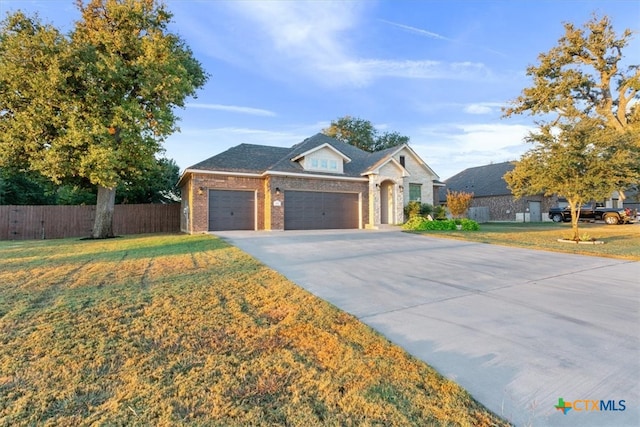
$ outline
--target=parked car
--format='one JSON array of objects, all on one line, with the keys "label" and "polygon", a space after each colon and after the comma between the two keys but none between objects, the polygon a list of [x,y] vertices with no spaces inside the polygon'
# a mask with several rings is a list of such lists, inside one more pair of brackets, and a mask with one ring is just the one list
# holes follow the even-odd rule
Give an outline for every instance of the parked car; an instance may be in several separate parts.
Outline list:
[{"label": "parked car", "polygon": [[[610,225],[621,224],[631,221],[631,217],[629,217],[623,208],[607,208],[594,203],[581,206],[579,214],[579,220],[589,220],[593,221],[598,220],[603,220],[605,223]],[[568,206],[564,208],[557,207],[555,208],[550,208],[548,217],[555,222],[567,222],[571,221],[571,211]]]}]

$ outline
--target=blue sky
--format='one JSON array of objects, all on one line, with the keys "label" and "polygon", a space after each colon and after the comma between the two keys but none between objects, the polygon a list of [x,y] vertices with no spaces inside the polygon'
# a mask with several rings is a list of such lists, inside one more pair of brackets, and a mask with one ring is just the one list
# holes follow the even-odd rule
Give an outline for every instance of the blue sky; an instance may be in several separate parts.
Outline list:
[{"label": "blue sky", "polygon": [[[288,147],[322,130],[338,117],[349,115],[369,120],[381,131],[395,131],[410,137],[411,146],[443,180],[467,168],[516,159],[530,147],[521,141],[535,123],[528,115],[502,120],[500,108],[531,84],[525,73],[527,65],[535,64],[538,54],[550,50],[563,34],[562,22],[571,22],[581,27],[594,13],[610,15],[619,34],[626,27],[640,33],[640,0],[579,1],[520,0],[516,1],[447,0],[439,1],[222,1],[168,0],[167,5],[174,14],[173,30],[183,37],[212,78],[179,115],[181,132],[170,136],[165,143],[166,156],[174,159],[182,169],[243,142]],[[79,16],[72,0],[0,0],[0,14],[19,9],[37,13],[46,21],[68,31]],[[636,34],[631,46],[626,49],[626,64],[640,64],[640,34]]]}]

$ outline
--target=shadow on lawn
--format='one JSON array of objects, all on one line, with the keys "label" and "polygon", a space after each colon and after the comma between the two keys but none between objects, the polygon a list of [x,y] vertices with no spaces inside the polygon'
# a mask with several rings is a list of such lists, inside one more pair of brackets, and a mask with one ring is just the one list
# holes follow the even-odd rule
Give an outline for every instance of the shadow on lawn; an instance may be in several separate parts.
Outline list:
[{"label": "shadow on lawn", "polygon": [[0,246],[0,257],[7,260],[13,260],[24,259],[23,265],[34,264],[41,265],[49,260],[59,265],[63,265],[71,263],[82,263],[88,261],[106,262],[113,261],[121,261],[125,259],[138,259],[182,255],[198,252],[225,249],[231,247],[228,243],[220,239],[208,235],[194,236],[179,234],[156,235],[148,235],[124,236],[119,238],[103,239],[69,239],[29,242],[19,246],[4,247]]}]

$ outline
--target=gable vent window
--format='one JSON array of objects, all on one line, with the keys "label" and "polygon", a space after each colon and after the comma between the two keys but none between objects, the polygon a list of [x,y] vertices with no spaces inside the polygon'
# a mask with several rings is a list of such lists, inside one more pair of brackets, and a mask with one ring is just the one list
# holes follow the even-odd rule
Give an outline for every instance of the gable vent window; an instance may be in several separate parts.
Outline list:
[{"label": "gable vent window", "polygon": [[403,155],[399,156],[399,162],[401,165],[401,166],[405,167],[405,157],[406,156]]},{"label": "gable vent window", "polygon": [[338,162],[334,159],[312,158],[310,161],[310,168],[318,170],[325,170],[338,171]]}]

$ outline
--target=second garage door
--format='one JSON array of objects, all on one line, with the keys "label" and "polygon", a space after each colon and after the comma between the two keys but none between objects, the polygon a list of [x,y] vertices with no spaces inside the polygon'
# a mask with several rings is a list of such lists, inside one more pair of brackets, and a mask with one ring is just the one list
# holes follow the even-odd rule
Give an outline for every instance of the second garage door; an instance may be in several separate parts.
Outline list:
[{"label": "second garage door", "polygon": [[285,191],[284,226],[285,230],[320,229],[346,229],[359,228],[359,198],[357,193],[341,193],[298,191]]}]

